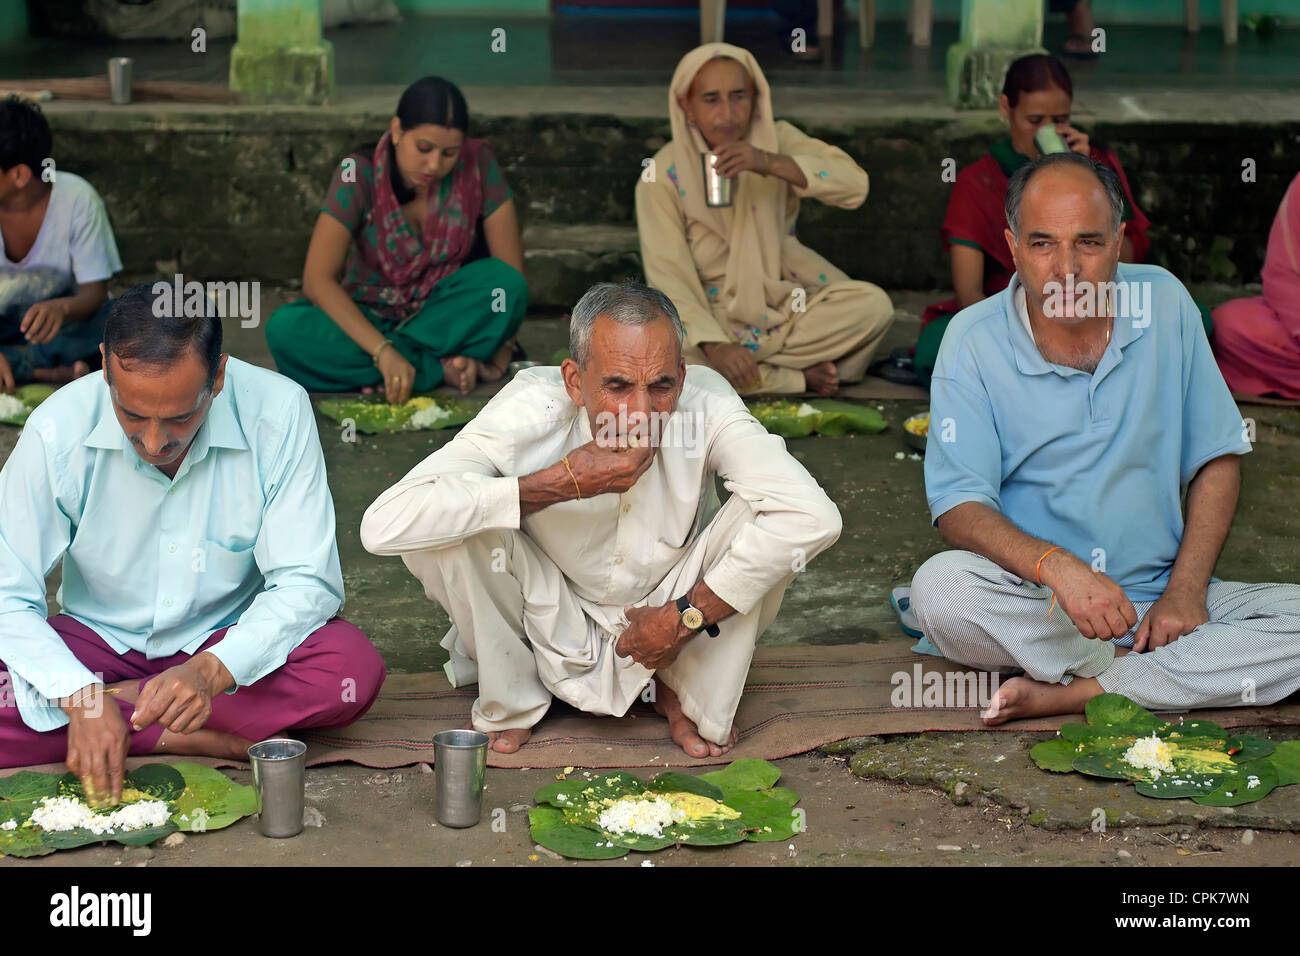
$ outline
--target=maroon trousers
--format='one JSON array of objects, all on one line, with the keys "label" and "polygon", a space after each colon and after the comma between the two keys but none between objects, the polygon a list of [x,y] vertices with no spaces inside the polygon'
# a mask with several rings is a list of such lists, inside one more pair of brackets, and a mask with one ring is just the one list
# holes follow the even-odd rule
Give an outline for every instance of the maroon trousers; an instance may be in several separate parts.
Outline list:
[{"label": "maroon trousers", "polygon": [[[364,633],[346,620],[334,618],[309,635],[288,657],[284,666],[232,694],[216,694],[206,728],[258,741],[286,731],[345,726],[361,717],[370,708],[387,674],[381,657]],[[59,614],[48,621],[79,661],[108,684],[135,679],[142,689],[147,680],[169,668],[184,663],[191,655],[183,654],[150,660],[137,650],[118,655],[98,634],[70,616]],[[65,761],[67,749],[67,727],[45,732],[34,731],[21,719],[8,669],[0,661],[0,769]],[[108,698],[120,708],[130,734],[130,755],[150,754],[165,729],[156,723],[136,733],[129,729],[134,704]],[[226,635],[224,628],[212,634],[199,651],[216,644]]]}]

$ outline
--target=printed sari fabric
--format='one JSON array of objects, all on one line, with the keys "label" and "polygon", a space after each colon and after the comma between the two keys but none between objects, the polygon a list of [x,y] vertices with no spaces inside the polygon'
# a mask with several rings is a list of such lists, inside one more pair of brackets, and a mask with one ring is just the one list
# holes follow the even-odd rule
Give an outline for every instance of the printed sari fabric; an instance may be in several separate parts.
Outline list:
[{"label": "printed sari fabric", "polygon": [[1300,175],[1296,175],[1284,197],[1270,230],[1262,279],[1262,296],[1228,301],[1214,310],[1214,349],[1219,366],[1232,391],[1259,396],[1271,395],[1290,400],[1300,400]]},{"label": "printed sari fabric", "polygon": [[434,286],[465,263],[473,247],[479,222],[487,218],[514,195],[503,177],[490,145],[482,139],[466,139],[453,170],[428,192],[426,218],[422,235],[417,235],[402,212],[392,187],[389,170],[395,158],[387,132],[372,154],[353,153],[337,168],[321,210],[346,225],[353,237],[340,283],[359,305],[365,306],[390,328],[401,324],[419,312]]}]

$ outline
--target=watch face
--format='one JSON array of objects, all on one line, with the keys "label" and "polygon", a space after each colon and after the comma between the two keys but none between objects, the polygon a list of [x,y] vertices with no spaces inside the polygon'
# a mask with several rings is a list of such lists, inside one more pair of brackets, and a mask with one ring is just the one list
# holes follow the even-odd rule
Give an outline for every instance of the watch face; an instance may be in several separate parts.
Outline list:
[{"label": "watch face", "polygon": [[696,630],[702,627],[704,623],[704,618],[702,612],[693,607],[688,607],[681,615],[682,623],[689,629]]}]

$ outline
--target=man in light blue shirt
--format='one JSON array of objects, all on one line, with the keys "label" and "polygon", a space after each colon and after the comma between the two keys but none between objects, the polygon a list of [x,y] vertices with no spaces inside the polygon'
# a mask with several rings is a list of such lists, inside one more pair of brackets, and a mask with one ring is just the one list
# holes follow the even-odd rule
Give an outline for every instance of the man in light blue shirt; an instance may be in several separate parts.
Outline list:
[{"label": "man in light blue shirt", "polygon": [[1211,576],[1235,510],[1240,484],[1239,456],[1252,450],[1246,427],[1216,366],[1195,304],[1180,282],[1159,266],[1119,265],[1122,195],[1115,174],[1075,153],[1050,155],[1023,166],[1008,186],[1006,236],[1018,269],[1006,291],[960,312],[945,337],[934,372],[925,475],[930,512],[945,541],[956,548],[927,560],[913,579],[911,603],[924,634],[951,660],[987,669],[1022,669],[1028,676],[1004,682],[993,700],[985,722],[1082,711],[1087,700],[1104,691],[1124,694],[1147,708],[1169,709],[1273,703],[1300,688],[1300,585],[1221,582]]},{"label": "man in light blue shirt", "polygon": [[[344,600],[331,497],[310,402],[301,387],[277,374],[222,355],[219,317],[170,318],[171,287],[136,286],[115,302],[105,327],[104,375],[88,376],[60,389],[32,414],[0,476],[0,722],[0,767],[66,760],[93,794],[120,796],[126,754],[169,753],[241,758],[250,743],[292,728],[339,726],[362,716],[377,694],[385,672],[378,653],[360,630],[334,617]],[[61,614],[46,620],[45,575],[62,559]]]}]

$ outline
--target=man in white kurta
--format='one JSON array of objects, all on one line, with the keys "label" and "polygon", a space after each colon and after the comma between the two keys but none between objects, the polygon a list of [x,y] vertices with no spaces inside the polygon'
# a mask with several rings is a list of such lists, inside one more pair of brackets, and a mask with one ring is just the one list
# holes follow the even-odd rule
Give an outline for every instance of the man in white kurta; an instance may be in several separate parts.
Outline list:
[{"label": "man in white kurta", "polygon": [[[779,438],[766,432],[719,373],[681,362],[681,328],[669,299],[643,286],[595,287],[574,309],[573,353],[588,360],[523,371],[460,433],[377,499],[367,511],[360,530],[364,547],[377,554],[398,554],[454,622],[442,643],[451,655],[447,670],[454,685],[480,684],[471,723],[495,738],[498,732],[534,726],[555,696],[588,713],[622,716],[652,680],[675,699],[702,739],[674,737],[691,756],[719,755],[733,743],[732,725],[756,641],[777,613],[786,586],[804,564],[837,539],[842,525],[837,508]],[[666,667],[644,666],[657,655],[619,649],[620,635],[653,632],[652,620],[676,623],[683,595],[701,607],[718,636],[687,632]],[[602,469],[621,454],[646,456],[622,493],[600,492]],[[652,447],[634,448],[638,410],[663,412],[647,431]],[[650,320],[631,326],[608,316],[615,302],[626,316],[629,294]],[[540,508],[529,489],[550,480],[550,503]],[[719,476],[732,496],[720,507],[713,482]],[[584,314],[592,324],[589,347],[579,340]],[[623,423],[605,417],[622,407]]]}]

